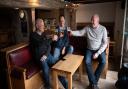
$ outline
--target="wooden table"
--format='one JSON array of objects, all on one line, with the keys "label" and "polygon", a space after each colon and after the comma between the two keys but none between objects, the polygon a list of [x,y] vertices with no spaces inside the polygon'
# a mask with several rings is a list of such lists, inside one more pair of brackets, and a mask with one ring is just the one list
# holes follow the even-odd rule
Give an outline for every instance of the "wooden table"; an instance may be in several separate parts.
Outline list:
[{"label": "wooden table", "polygon": [[66,60],[61,60],[55,64],[52,68],[52,71],[53,75],[52,73],[53,81],[53,89],[58,89],[58,75],[60,75],[66,77],[68,81],[68,89],[72,89],[72,76],[78,68],[79,66],[79,76],[81,81],[82,73],[82,62],[84,57],[80,55],[69,54],[65,56],[64,59]]}]

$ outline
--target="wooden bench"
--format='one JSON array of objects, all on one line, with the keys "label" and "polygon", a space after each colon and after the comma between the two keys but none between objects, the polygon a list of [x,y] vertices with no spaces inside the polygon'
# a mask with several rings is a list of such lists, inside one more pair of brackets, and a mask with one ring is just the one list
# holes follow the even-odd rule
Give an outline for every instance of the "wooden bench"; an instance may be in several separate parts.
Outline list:
[{"label": "wooden bench", "polygon": [[32,56],[27,43],[20,43],[22,44],[18,44],[7,48],[5,48],[0,51],[1,57],[1,62],[2,60],[4,70],[6,70],[6,74],[5,74],[7,78],[8,85],[8,89],[39,89],[40,87],[43,83],[40,69],[32,59]]},{"label": "wooden bench", "polygon": [[78,68],[79,66],[80,79],[81,81],[82,71],[82,63],[84,56],[71,54],[69,54],[65,56],[64,59],[66,60],[61,60],[55,64],[52,68],[52,71],[53,75],[52,73],[53,77],[53,89],[58,89],[58,75],[60,75],[66,77],[68,81],[68,89],[72,89],[72,76]]},{"label": "wooden bench", "polygon": [[[74,48],[74,50],[73,54],[82,55],[86,54],[85,53],[85,50],[87,46],[86,37],[82,37],[70,36],[69,38],[71,46],[72,44]],[[104,69],[101,75],[101,78],[107,79],[106,78],[108,67],[108,63],[109,49],[109,43],[110,39],[108,36],[108,45],[105,52],[106,52],[106,64]],[[93,68],[95,72],[96,67],[97,69],[98,61],[96,60],[94,61],[93,62]],[[85,64],[83,64],[83,70],[86,75],[85,67]]]}]

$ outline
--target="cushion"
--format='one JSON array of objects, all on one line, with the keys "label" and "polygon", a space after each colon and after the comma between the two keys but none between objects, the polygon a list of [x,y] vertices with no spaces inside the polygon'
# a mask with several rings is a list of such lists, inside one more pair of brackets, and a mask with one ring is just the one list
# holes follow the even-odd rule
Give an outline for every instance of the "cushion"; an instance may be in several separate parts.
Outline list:
[{"label": "cushion", "polygon": [[30,51],[28,47],[25,47],[23,48],[10,53],[9,56],[9,57],[11,64],[18,66],[24,65],[24,64],[28,63],[31,59],[31,55]]},{"label": "cushion", "polygon": [[[26,79],[29,79],[30,78],[40,70],[36,63],[35,64],[33,59],[32,61],[31,55],[32,56],[30,51],[29,48],[30,47],[26,47],[22,48],[10,53],[9,56],[10,61],[12,66],[15,66],[13,65],[21,67],[25,69],[26,69]],[[16,78],[20,78],[21,76],[21,74],[19,72],[14,69],[11,74],[12,74],[12,76]]]},{"label": "cushion", "polygon": [[35,62],[30,62],[28,63],[27,63],[21,66],[22,67],[26,69],[26,79],[29,79],[30,78],[34,75],[40,71],[39,66],[34,63]]},{"label": "cushion", "polygon": [[[27,63],[19,67],[26,69],[26,79],[29,79],[30,78],[41,70],[39,68],[35,63],[32,62],[28,62],[30,63]],[[11,72],[11,76],[17,79],[21,79],[22,77],[22,73],[20,73],[20,72],[15,69],[17,68],[13,68]]]}]

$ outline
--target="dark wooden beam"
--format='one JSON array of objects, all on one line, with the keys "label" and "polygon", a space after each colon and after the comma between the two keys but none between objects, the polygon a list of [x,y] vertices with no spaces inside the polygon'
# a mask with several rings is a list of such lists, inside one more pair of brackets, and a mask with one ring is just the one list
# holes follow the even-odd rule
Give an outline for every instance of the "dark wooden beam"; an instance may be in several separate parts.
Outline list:
[{"label": "dark wooden beam", "polygon": [[79,3],[86,4],[99,3],[109,2],[122,1],[120,0],[69,0],[73,3]]},{"label": "dark wooden beam", "polygon": [[14,7],[19,8],[37,8],[50,9],[54,9],[63,8],[65,4],[63,3],[65,2],[61,2],[58,0],[36,0],[38,1],[34,0],[0,0],[0,7],[12,7],[16,8]]}]

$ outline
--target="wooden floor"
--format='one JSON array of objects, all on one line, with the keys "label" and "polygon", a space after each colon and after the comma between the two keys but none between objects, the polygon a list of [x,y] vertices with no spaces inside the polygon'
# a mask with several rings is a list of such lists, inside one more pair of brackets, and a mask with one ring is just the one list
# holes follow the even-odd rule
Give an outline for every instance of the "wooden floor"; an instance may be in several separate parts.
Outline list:
[{"label": "wooden floor", "polygon": [[[117,79],[117,72],[113,71],[108,71],[107,74],[107,78],[105,79],[101,79],[99,80],[99,84],[98,84],[100,89],[117,89],[115,87],[115,83]],[[87,88],[89,83],[88,80],[87,76],[83,75],[85,76],[81,76],[84,78],[82,78],[82,82],[81,83],[78,79],[78,74],[76,73],[73,77],[73,85],[74,89],[89,89]],[[64,89],[60,83],[60,88],[58,89]],[[40,89],[44,89],[42,86]]]}]

